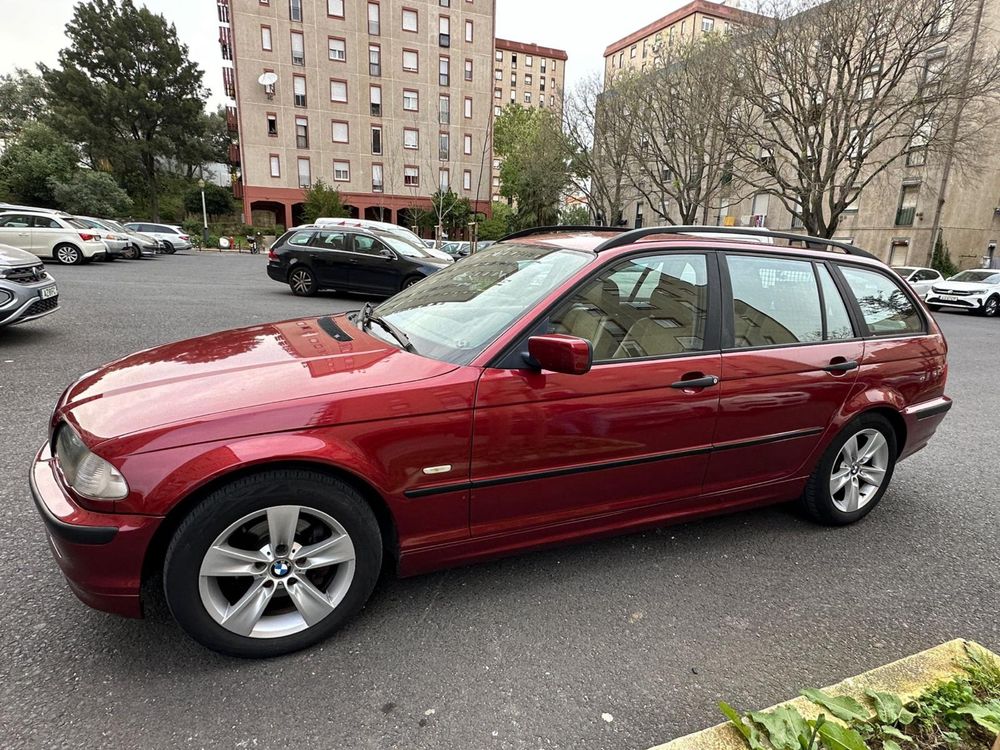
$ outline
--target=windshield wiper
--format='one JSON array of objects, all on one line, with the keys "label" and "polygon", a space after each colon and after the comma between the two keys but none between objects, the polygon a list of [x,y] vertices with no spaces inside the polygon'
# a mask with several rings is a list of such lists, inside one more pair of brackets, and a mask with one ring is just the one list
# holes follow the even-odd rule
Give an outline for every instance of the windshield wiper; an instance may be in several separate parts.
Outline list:
[{"label": "windshield wiper", "polygon": [[417,353],[408,336],[400,329],[380,316],[376,316],[369,314],[368,321],[378,325],[395,338],[402,346],[404,350],[413,353]]}]

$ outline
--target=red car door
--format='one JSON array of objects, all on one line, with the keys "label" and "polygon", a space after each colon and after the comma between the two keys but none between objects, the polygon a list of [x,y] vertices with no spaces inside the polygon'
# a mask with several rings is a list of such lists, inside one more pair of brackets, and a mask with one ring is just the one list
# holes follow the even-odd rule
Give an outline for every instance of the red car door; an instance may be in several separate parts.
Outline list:
[{"label": "red car door", "polygon": [[508,532],[697,496],[701,491],[718,409],[719,329],[717,270],[713,253],[659,253],[618,261],[584,283],[531,332],[556,332],[589,339],[594,349],[594,366],[586,375],[571,375],[536,371],[519,366],[487,368],[480,379],[475,406],[471,472],[471,529],[474,536]]},{"label": "red car door", "polygon": [[723,349],[719,416],[705,486],[706,497],[719,492],[723,498],[733,490],[800,476],[806,460],[855,385],[864,347],[828,265],[807,260],[729,252],[719,260],[724,285],[731,291],[723,297]]}]

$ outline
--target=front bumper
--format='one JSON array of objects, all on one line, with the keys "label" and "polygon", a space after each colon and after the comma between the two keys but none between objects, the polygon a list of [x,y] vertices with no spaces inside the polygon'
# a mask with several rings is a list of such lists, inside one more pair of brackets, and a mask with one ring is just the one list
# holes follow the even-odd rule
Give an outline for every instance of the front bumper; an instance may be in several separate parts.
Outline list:
[{"label": "front bumper", "polygon": [[124,256],[129,243],[125,241],[121,241],[105,240],[104,243],[106,247],[107,256],[118,258]]},{"label": "front bumper", "polygon": [[978,311],[982,309],[990,295],[986,294],[969,295],[965,296],[959,295],[948,295],[929,291],[924,298],[925,304],[956,309]]},{"label": "front bumper", "polygon": [[22,284],[0,281],[0,288],[12,294],[13,298],[0,307],[0,326],[31,321],[53,313],[59,309],[59,299],[58,295],[42,300],[41,293],[43,289],[54,287],[57,283],[48,276],[48,280],[37,284]]},{"label": "front bumper", "polygon": [[35,458],[29,476],[31,494],[44,524],[53,555],[73,591],[81,601],[93,608],[129,617],[142,617],[140,596],[143,562],[152,537],[161,522],[162,517],[98,512],[81,507],[64,488],[47,442]]}]

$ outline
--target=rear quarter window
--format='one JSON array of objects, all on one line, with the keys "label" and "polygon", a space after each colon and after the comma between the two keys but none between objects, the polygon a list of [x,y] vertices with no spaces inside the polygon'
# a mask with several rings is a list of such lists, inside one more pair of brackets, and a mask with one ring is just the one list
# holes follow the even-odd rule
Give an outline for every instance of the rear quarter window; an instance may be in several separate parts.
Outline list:
[{"label": "rear quarter window", "polygon": [[841,265],[840,269],[860,309],[871,334],[877,336],[893,336],[922,333],[926,330],[923,319],[913,303],[897,282],[886,275],[876,271]]}]

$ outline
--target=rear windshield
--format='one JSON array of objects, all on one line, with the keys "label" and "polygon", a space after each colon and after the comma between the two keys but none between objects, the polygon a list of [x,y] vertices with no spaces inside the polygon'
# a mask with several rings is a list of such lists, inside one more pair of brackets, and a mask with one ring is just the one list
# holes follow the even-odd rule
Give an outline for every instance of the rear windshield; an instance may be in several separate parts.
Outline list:
[{"label": "rear windshield", "polygon": [[65,219],[66,223],[75,228],[80,229],[84,229],[93,228],[92,226],[85,224],[78,220],[74,219]]}]

